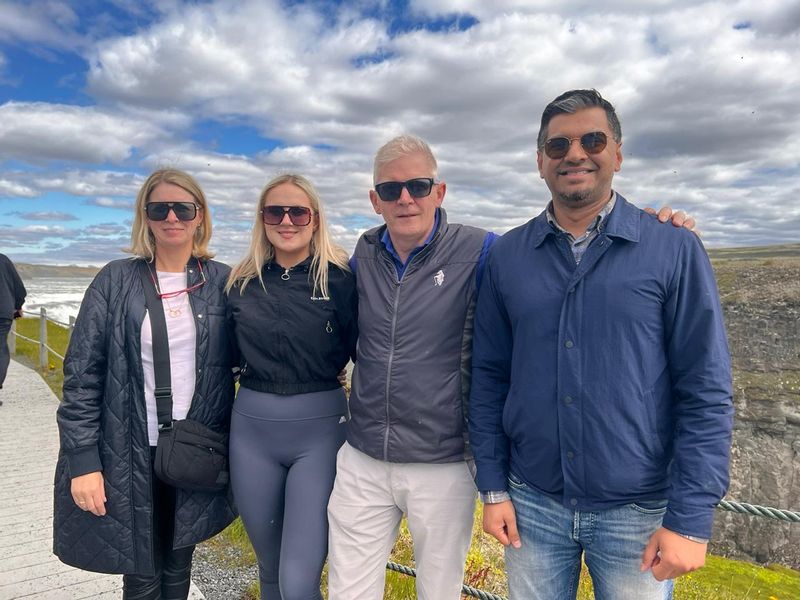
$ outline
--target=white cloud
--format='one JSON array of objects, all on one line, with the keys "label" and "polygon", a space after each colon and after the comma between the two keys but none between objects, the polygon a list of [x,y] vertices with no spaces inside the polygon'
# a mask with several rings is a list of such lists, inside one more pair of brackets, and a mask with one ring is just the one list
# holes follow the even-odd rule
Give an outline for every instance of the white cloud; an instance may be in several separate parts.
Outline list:
[{"label": "white cloud", "polygon": [[135,201],[126,199],[118,199],[106,197],[98,197],[86,201],[85,204],[99,207],[108,208],[120,209],[129,211],[133,209],[135,205]]},{"label": "white cloud", "polygon": [[51,160],[62,160],[91,163],[120,162],[129,157],[133,148],[151,143],[161,135],[159,128],[149,122],[132,119],[92,107],[83,107],[35,102],[8,102],[0,106],[0,159],[22,160],[33,163],[41,163]]},{"label": "white cloud", "polygon": [[97,195],[130,196],[134,197],[144,179],[141,175],[119,171],[74,169],[61,171],[49,176],[38,176],[32,181],[43,190],[54,191],[62,191],[75,196],[93,196]]},{"label": "white cloud", "polygon": [[78,220],[76,216],[70,213],[54,211],[39,211],[37,212],[13,212],[8,214],[19,217],[24,220],[33,221],[73,221]]},{"label": "white cloud", "polygon": [[40,194],[35,189],[24,183],[7,179],[0,179],[0,196],[4,196],[26,198],[32,198]]},{"label": "white cloud", "polygon": [[44,45],[51,48],[62,48],[74,46],[80,38],[70,31],[76,26],[78,18],[74,11],[67,2],[60,2],[53,0],[16,2],[8,0],[0,3],[0,41],[31,42]]},{"label": "white cloud", "polygon": [[[245,248],[255,202],[265,182],[278,172],[295,171],[309,176],[321,192],[334,233],[350,249],[361,230],[380,221],[368,203],[373,151],[391,136],[407,130],[430,140],[449,188],[445,204],[451,219],[503,231],[525,221],[543,208],[549,195],[535,168],[535,141],[542,107],[560,92],[575,87],[596,87],[617,106],[623,123],[625,161],[614,185],[637,204],[684,206],[696,215],[710,245],[797,239],[800,162],[789,149],[800,126],[795,96],[800,84],[800,10],[794,1],[717,2],[611,0],[598,8],[576,0],[554,4],[540,0],[500,0],[492,3],[463,0],[411,0],[413,18],[471,14],[479,20],[470,29],[392,31],[372,2],[295,6],[255,0],[190,3],[158,0],[141,9],[158,19],[129,35],[109,34],[96,42],[87,38],[78,43],[64,33],[76,27],[65,10],[55,33],[54,49],[70,44],[87,48],[87,91],[98,106],[12,102],[0,106],[0,158],[42,165],[34,174],[0,170],[0,194],[21,199],[59,191],[96,206],[130,207],[146,172],[171,165],[194,174],[207,193],[215,221],[216,249],[229,261]],[[207,123],[250,126],[280,146],[238,154],[211,150],[200,135]],[[15,39],[44,40],[47,23],[34,12]]]}]

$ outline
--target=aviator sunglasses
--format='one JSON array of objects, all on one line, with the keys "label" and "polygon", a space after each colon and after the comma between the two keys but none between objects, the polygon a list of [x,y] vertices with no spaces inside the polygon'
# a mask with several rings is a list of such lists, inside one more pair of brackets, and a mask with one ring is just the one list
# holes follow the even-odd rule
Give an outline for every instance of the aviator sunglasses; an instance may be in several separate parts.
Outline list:
[{"label": "aviator sunglasses", "polygon": [[145,204],[145,211],[148,219],[152,221],[162,221],[166,219],[171,209],[174,212],[177,219],[181,221],[191,221],[196,217],[198,206],[192,202],[153,202]]},{"label": "aviator sunglasses", "polygon": [[582,147],[588,154],[597,154],[603,151],[607,145],[607,137],[605,133],[600,131],[587,133],[577,138],[559,137],[549,138],[544,145],[544,151],[547,156],[552,159],[560,159],[565,157],[569,152],[573,141],[579,140]]},{"label": "aviator sunglasses", "polygon": [[312,211],[310,208],[301,206],[287,206],[269,205],[263,207],[261,211],[263,223],[269,225],[278,225],[282,223],[284,215],[288,215],[291,223],[296,226],[306,226],[310,224],[312,215]]},{"label": "aviator sunglasses", "polygon": [[382,201],[390,202],[397,201],[401,196],[403,188],[407,189],[410,196],[415,199],[424,198],[430,194],[434,182],[434,178],[415,178],[402,182],[392,181],[380,183],[375,185],[375,190]]}]

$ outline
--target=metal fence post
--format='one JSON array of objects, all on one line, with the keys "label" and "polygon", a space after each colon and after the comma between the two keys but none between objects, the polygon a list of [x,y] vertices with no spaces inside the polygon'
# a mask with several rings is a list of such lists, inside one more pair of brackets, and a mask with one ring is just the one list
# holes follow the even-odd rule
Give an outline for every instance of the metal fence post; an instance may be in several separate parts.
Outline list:
[{"label": "metal fence post", "polygon": [[8,345],[10,354],[16,354],[16,319],[12,319],[12,322],[10,332],[8,339]]},{"label": "metal fence post", "polygon": [[40,349],[39,358],[40,366],[43,370],[48,368],[48,363],[47,336],[47,322],[46,309],[41,306],[40,313],[40,332],[39,339]]}]

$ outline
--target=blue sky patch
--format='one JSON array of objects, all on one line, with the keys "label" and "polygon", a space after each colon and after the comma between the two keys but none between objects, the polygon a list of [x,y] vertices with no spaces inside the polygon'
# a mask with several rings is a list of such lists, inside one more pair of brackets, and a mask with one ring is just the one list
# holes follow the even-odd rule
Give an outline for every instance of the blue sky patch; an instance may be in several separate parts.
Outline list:
[{"label": "blue sky patch", "polygon": [[254,127],[244,124],[237,124],[208,119],[193,123],[191,138],[200,145],[221,154],[253,154],[266,151],[270,151],[285,145],[281,140],[265,137]]}]

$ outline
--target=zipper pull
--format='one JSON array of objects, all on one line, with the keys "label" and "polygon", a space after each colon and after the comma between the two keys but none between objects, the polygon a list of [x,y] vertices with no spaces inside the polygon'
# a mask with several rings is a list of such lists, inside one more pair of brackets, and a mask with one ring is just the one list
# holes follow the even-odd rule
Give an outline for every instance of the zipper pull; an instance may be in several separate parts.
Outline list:
[{"label": "zipper pull", "polygon": [[289,280],[290,278],[290,269],[288,268],[286,268],[284,272],[281,276],[281,279],[285,281]]},{"label": "zipper pull", "polygon": [[331,325],[330,321],[327,321],[325,329],[325,331],[329,334],[333,332],[333,329]]}]

